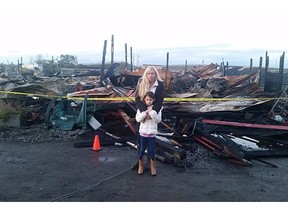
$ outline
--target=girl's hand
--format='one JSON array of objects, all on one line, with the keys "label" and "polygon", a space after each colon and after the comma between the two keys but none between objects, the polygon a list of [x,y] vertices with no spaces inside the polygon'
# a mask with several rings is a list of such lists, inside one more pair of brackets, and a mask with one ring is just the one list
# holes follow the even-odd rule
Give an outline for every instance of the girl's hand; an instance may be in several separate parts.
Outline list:
[{"label": "girl's hand", "polygon": [[144,119],[152,119],[150,115],[151,114],[147,114],[146,118]]},{"label": "girl's hand", "polygon": [[150,112],[149,108],[145,111],[146,113],[146,118],[144,119],[151,119],[151,117],[149,113]]}]

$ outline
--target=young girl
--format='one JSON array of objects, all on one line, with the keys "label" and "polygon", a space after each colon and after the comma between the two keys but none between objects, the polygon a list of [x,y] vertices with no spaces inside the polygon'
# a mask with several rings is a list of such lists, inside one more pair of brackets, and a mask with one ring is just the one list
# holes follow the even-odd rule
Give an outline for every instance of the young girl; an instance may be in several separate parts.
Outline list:
[{"label": "young girl", "polygon": [[140,123],[139,130],[140,140],[140,144],[138,154],[138,160],[139,164],[138,169],[138,174],[142,176],[144,168],[142,159],[145,153],[145,151],[147,148],[150,159],[150,168],[151,174],[152,176],[156,176],[156,168],[155,151],[156,153],[155,144],[155,139],[157,132],[158,127],[158,123],[161,122],[162,109],[157,113],[156,111],[152,109],[153,105],[153,103],[155,100],[155,95],[153,92],[149,91],[144,95],[143,100],[143,101],[147,106],[147,110],[141,112],[138,108],[137,110],[136,117],[136,121]]}]

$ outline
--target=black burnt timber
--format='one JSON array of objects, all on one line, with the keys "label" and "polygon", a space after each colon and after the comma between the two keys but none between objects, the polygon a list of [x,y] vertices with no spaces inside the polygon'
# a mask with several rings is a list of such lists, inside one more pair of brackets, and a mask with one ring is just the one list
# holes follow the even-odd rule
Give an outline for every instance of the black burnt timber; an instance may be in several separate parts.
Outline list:
[{"label": "black burnt timber", "polygon": [[182,160],[181,159],[174,156],[169,153],[170,152],[162,151],[164,150],[156,147],[156,159],[160,160],[159,159],[159,156],[163,158],[162,161],[163,162],[170,164],[180,164],[178,163]]},{"label": "black burnt timber", "polygon": [[[287,131],[283,131],[267,129],[251,128],[240,128],[224,126],[217,126],[219,127],[210,130],[211,132],[220,133],[227,133],[232,134],[236,136],[244,136],[244,135],[258,138],[262,137],[277,136],[281,136],[287,134]],[[206,126],[205,129],[206,131]]]},{"label": "black burnt timber", "polygon": [[157,134],[157,136],[161,136],[165,137],[171,141],[171,143],[180,147],[188,151],[192,150],[194,146],[193,144],[197,144],[195,138],[187,136],[173,135],[167,135]]},{"label": "black burnt timber", "polygon": [[126,107],[126,103],[124,102],[121,102],[117,103],[101,103],[103,104],[97,103],[96,109],[97,109],[96,113],[100,111],[113,110]]},{"label": "black burnt timber", "polygon": [[227,155],[223,153],[220,149],[215,147],[211,145],[207,142],[196,136],[192,137],[198,142],[196,143],[199,143],[203,145],[211,151],[216,155],[220,157],[227,157]]},{"label": "black burnt timber", "polygon": [[[178,112],[174,110],[173,109],[173,105],[168,105],[170,106],[167,106],[166,110],[171,111],[164,116],[170,117],[168,116],[175,116],[176,118],[180,118],[195,119],[209,117],[211,118],[215,117],[223,119],[228,118],[226,119],[231,119],[231,117],[236,118],[243,118],[245,114],[246,113],[241,112],[229,111],[220,111],[202,112],[196,112],[198,111],[192,112]],[[189,106],[189,103],[186,104]],[[171,108],[172,106],[172,110]]]},{"label": "black burnt timber", "polygon": [[233,151],[238,153],[240,155],[238,156],[244,157],[246,156],[245,151],[236,143],[226,134],[222,133],[218,134],[225,140],[225,145],[231,149],[233,149]]},{"label": "black burnt timber", "polygon": [[[287,133],[285,134],[283,134],[282,138],[284,139],[280,139],[278,138],[282,136],[278,135],[276,136],[278,137],[272,137],[274,136],[268,137],[261,137],[261,139],[266,141],[268,142],[272,142],[282,144],[280,145],[284,148],[288,148],[288,143],[287,139],[288,135]],[[285,135],[285,139],[284,137]]]},{"label": "black burnt timber", "polygon": [[243,85],[244,82],[250,80],[252,77],[257,75],[258,71],[257,71],[253,73],[244,78],[233,84],[229,86],[229,88],[224,92],[229,92],[236,89],[234,88],[237,88],[237,86],[242,85]]},{"label": "black burnt timber", "polygon": [[271,166],[274,168],[278,168],[278,166],[269,162],[265,161],[261,159],[257,158],[253,157],[255,158],[250,158],[252,159],[260,162]]},{"label": "black burnt timber", "polygon": [[284,125],[277,125],[257,124],[249,123],[237,122],[227,121],[208,119],[202,119],[202,122],[206,124],[226,125],[230,126],[243,127],[251,128],[268,129],[280,130],[284,130],[288,131],[288,126]]},{"label": "black burnt timber", "polygon": [[260,145],[271,149],[271,148],[275,149],[284,150],[288,150],[288,141],[283,139],[279,139],[275,137],[271,136],[272,137],[260,137],[254,136],[256,137],[250,136],[252,138],[259,141],[259,145],[258,143],[259,147]]},{"label": "black burnt timber", "polygon": [[158,135],[156,136],[165,137],[169,139],[173,139],[179,142],[184,141],[194,141],[196,140],[191,137],[178,135],[161,134],[156,134]]},{"label": "black burnt timber", "polygon": [[161,140],[156,138],[156,146],[166,152],[167,152],[175,157],[179,159],[184,158],[186,155],[186,150],[183,149],[178,147],[178,148],[174,146],[174,145]]},{"label": "black burnt timber", "polygon": [[227,142],[231,143],[231,145],[235,146],[232,148],[238,148],[241,153],[241,150],[244,155],[245,155],[245,159],[250,160],[255,160],[268,165],[272,166],[273,168],[277,168],[278,166],[274,164],[270,163],[266,161],[264,161],[254,156],[254,157],[250,155],[251,156],[247,156],[247,153],[245,152],[248,152],[243,150],[243,148],[242,150],[240,146],[236,145],[234,144],[236,144],[228,135],[224,134],[220,134]]},{"label": "black burnt timber", "polygon": [[288,150],[278,149],[271,149],[267,150],[260,150],[248,151],[244,154],[246,154],[246,158],[260,158],[277,157],[287,157],[288,155]]},{"label": "black burnt timber", "polygon": [[[111,87],[112,89],[115,93],[117,95],[120,97],[129,97],[129,95],[127,95],[118,88],[114,86],[109,78],[108,78],[103,81],[106,85],[112,86]],[[137,112],[135,101],[132,101],[132,103],[130,102],[124,101],[135,113],[136,116],[136,110]]]},{"label": "black burnt timber", "polygon": [[[196,128],[195,131],[194,135],[191,136],[197,140],[202,144],[203,144],[211,150],[218,153],[220,152],[226,156],[226,157],[230,158],[231,162],[237,163],[242,165],[251,166],[253,166],[251,162],[244,158],[245,156],[244,151],[242,151],[238,149],[233,148],[233,146],[227,141],[222,138],[216,137],[210,134],[204,132]],[[221,154],[218,155],[221,156]]]},{"label": "black burnt timber", "polygon": [[135,121],[134,122],[134,118],[132,118],[128,115],[127,114],[123,109],[118,109],[118,111],[120,115],[129,127],[134,134],[137,134],[137,130],[134,125]]}]

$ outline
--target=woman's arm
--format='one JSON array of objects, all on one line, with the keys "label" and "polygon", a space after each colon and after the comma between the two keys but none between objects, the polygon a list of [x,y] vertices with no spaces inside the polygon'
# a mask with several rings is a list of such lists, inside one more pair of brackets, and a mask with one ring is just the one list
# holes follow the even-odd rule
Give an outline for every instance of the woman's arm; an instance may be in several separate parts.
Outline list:
[{"label": "woman's arm", "polygon": [[158,81],[158,85],[156,91],[155,90],[155,95],[156,99],[153,104],[153,110],[154,110],[158,113],[162,107],[163,106],[164,94],[164,86],[163,82]]},{"label": "woman's arm", "polygon": [[153,110],[149,112],[149,116],[150,115],[152,120],[156,122],[154,123],[158,123],[157,124],[161,122],[162,118],[162,114],[161,109],[158,113],[158,115],[155,110]]},{"label": "woman's arm", "polygon": [[144,102],[140,100],[140,96],[138,95],[136,95],[135,100],[137,110],[138,109],[142,112],[146,110],[147,110],[147,106],[143,103]]}]

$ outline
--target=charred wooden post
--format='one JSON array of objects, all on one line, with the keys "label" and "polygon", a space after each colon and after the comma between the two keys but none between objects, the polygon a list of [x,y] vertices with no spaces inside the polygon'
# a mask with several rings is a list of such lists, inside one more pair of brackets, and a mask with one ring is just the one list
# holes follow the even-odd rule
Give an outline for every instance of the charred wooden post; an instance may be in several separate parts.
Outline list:
[{"label": "charred wooden post", "polygon": [[20,71],[20,63],[18,58],[17,69],[18,74]]},{"label": "charred wooden post", "polygon": [[261,56],[259,60],[259,65],[258,69],[261,70],[262,68],[263,57]]},{"label": "charred wooden post", "polygon": [[104,43],[102,58],[101,70],[100,81],[100,82],[102,86],[102,82],[104,78],[105,61],[106,51],[107,44],[107,40],[105,40]]},{"label": "charred wooden post", "polygon": [[225,76],[225,68],[224,59],[222,57],[221,68],[223,76]]},{"label": "charred wooden post", "polygon": [[55,74],[55,70],[54,57],[52,55],[52,61],[51,59],[52,63],[52,74],[54,75]]},{"label": "charred wooden post", "polygon": [[285,53],[284,51],[281,57],[280,56],[279,71],[279,85],[278,89],[281,90],[282,90],[283,80],[284,65],[284,61]]},{"label": "charred wooden post", "polygon": [[168,71],[169,67],[169,52],[167,52],[166,59],[166,71]]},{"label": "charred wooden post", "polygon": [[132,47],[130,47],[130,60],[131,66],[130,70],[132,73],[133,69],[133,58]]},{"label": "charred wooden post", "polygon": [[114,35],[112,35],[111,42],[111,66],[114,62]]},{"label": "charred wooden post", "polygon": [[280,64],[278,73],[274,73],[273,71],[269,72],[268,71],[269,59],[268,55],[266,61],[265,76],[265,80],[264,91],[271,93],[276,92],[281,92],[282,88],[282,86],[283,72],[281,74],[280,71],[281,69],[283,71],[284,63],[284,55],[283,56],[280,60],[281,61]]},{"label": "charred wooden post", "polygon": [[5,71],[5,67],[3,63],[1,63],[0,68],[0,73],[4,73]]},{"label": "charred wooden post", "polygon": [[20,70],[22,74],[23,71],[23,57],[19,58],[21,59],[20,64]]},{"label": "charred wooden post", "polygon": [[267,91],[268,89],[268,82],[269,84],[268,80],[269,82],[268,78],[268,74],[269,62],[269,58],[268,53],[266,50],[265,61],[265,70],[264,74],[265,74],[264,80],[265,78],[264,83],[264,91]]},{"label": "charred wooden post", "polygon": [[128,67],[127,64],[128,66],[127,53],[128,53],[127,48],[127,43],[125,43],[125,68],[126,72],[128,68],[126,67]]},{"label": "charred wooden post", "polygon": [[229,64],[228,66],[228,60],[226,63],[226,76],[228,76],[228,68]]},{"label": "charred wooden post", "polygon": [[259,68],[258,66],[259,74],[259,83],[258,83],[260,87],[261,83],[262,75],[262,67],[263,57],[260,57],[259,62]]},{"label": "charred wooden post", "polygon": [[253,60],[254,59],[250,58],[250,74],[252,74]]}]

